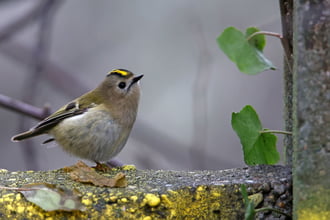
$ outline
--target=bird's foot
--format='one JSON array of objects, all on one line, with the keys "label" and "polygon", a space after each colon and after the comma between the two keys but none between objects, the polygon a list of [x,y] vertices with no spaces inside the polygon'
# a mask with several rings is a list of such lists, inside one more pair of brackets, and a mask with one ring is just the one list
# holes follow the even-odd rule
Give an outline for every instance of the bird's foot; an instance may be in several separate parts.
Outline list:
[{"label": "bird's foot", "polygon": [[97,165],[93,167],[94,169],[98,171],[107,172],[111,170],[113,168],[109,167],[106,163],[95,162],[96,164]]}]

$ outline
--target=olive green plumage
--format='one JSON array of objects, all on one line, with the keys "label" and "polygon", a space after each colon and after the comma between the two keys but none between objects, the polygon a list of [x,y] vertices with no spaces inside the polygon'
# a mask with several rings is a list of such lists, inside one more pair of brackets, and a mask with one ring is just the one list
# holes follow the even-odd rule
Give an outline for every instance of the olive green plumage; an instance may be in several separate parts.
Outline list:
[{"label": "olive green plumage", "polygon": [[97,162],[106,161],[117,155],[121,151],[127,140],[136,118],[140,94],[140,87],[138,82],[144,75],[136,76],[131,72],[123,69],[117,69],[108,73],[103,82],[95,89],[70,102],[26,132],[17,135],[12,138],[13,141],[19,141],[39,135],[48,134],[54,137],[46,142],[54,140],[61,145],[65,151],[81,158]]}]

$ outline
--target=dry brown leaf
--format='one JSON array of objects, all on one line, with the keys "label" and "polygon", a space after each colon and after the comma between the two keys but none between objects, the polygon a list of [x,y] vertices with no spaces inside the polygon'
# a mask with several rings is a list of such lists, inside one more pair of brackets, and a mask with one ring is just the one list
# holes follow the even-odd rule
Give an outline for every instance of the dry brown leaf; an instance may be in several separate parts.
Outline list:
[{"label": "dry brown leaf", "polygon": [[99,174],[93,169],[81,161],[78,161],[76,164],[70,167],[65,167],[64,170],[70,174],[70,178],[78,182],[85,183],[90,183],[97,186],[118,187],[126,187],[127,183],[126,178],[124,173],[117,173],[115,177],[113,178],[109,178]]}]

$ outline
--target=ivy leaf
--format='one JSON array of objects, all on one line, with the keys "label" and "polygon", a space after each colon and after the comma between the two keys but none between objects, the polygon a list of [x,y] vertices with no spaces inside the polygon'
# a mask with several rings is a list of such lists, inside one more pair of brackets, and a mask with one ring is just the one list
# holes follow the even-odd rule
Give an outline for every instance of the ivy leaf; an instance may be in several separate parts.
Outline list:
[{"label": "ivy leaf", "polygon": [[249,40],[247,40],[250,35],[260,30],[254,27],[247,28],[245,35],[240,31],[233,27],[227,27],[217,39],[217,42],[221,50],[227,55],[229,59],[235,63],[240,71],[247,74],[253,75],[261,72],[267,70],[275,70],[275,68],[271,62],[264,56],[262,52],[266,42],[264,35],[258,35]]},{"label": "ivy leaf", "polygon": [[[265,35],[261,34],[260,35],[256,35],[247,41],[257,49],[262,52],[266,44],[266,40]],[[257,28],[255,27],[250,27],[246,29],[246,31],[245,36],[247,40],[249,37],[250,36],[256,32],[257,32],[261,31]]]},{"label": "ivy leaf", "polygon": [[244,156],[244,160],[247,165],[266,164],[275,164],[279,161],[280,157],[278,152],[276,146],[277,137],[270,133],[262,133],[264,130],[257,114],[253,107],[247,104],[240,112],[236,113],[232,113],[232,118],[231,123],[233,128],[240,139],[243,148]]}]

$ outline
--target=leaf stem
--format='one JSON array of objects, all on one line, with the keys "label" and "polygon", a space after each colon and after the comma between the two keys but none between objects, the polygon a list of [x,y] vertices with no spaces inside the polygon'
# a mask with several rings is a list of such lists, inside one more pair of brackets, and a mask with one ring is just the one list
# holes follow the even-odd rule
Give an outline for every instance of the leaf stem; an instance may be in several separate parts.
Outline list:
[{"label": "leaf stem", "polygon": [[251,40],[254,37],[258,35],[266,35],[276,37],[280,39],[281,43],[285,53],[285,59],[288,64],[289,71],[292,73],[291,66],[289,64],[289,59],[291,56],[291,54],[288,47],[286,42],[282,35],[278,33],[274,32],[263,31],[259,31],[250,35],[247,39],[247,41]]},{"label": "leaf stem", "polygon": [[276,212],[287,217],[291,219],[292,217],[292,216],[286,213],[281,211],[281,210],[269,207],[262,207],[264,208],[255,209],[255,212],[270,211]]},{"label": "leaf stem", "polygon": [[247,40],[248,41],[252,39],[254,37],[258,35],[266,35],[276,37],[280,39],[282,39],[282,35],[278,33],[274,32],[262,31],[257,31],[259,32],[255,32],[248,37]]},{"label": "leaf stem", "polygon": [[292,132],[279,130],[262,130],[258,132],[263,133],[272,133],[281,134],[292,135]]}]

